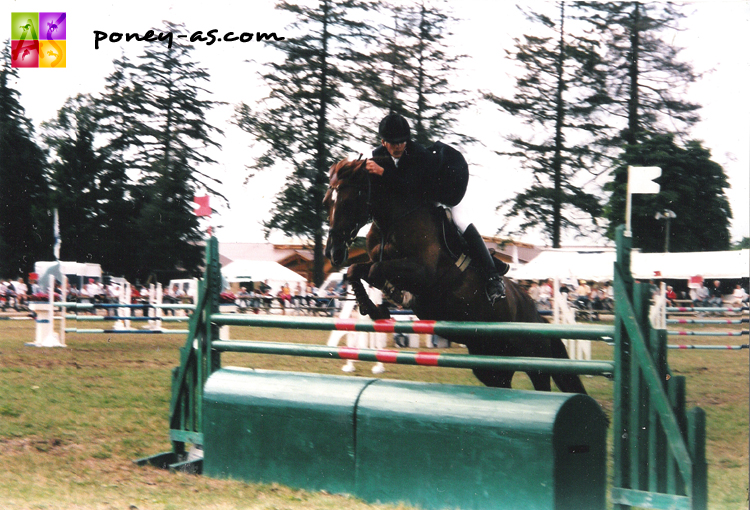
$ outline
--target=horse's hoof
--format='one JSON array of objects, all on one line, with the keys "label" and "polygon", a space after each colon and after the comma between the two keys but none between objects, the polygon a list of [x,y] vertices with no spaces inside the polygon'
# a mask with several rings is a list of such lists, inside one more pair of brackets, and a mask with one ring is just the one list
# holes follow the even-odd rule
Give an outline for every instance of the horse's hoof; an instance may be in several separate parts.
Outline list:
[{"label": "horse's hoof", "polygon": [[369,315],[372,320],[383,320],[391,318],[387,305],[381,304],[376,307]]}]

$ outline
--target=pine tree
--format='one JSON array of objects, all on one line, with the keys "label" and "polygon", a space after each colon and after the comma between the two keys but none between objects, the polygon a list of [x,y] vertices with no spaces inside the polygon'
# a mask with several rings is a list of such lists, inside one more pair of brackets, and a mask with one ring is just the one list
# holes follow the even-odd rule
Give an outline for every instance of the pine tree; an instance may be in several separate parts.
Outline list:
[{"label": "pine tree", "polygon": [[236,108],[236,121],[239,126],[265,145],[266,151],[250,169],[255,170],[269,169],[278,163],[292,168],[285,188],[276,197],[270,219],[264,223],[268,235],[272,229],[311,239],[314,243],[313,279],[317,285],[323,281],[323,242],[326,214],[322,202],[328,180],[328,170],[333,161],[345,153],[349,126],[335,118],[341,104],[357,79],[357,71],[362,69],[363,54],[357,49],[370,38],[368,24],[355,20],[357,13],[373,8],[371,3],[358,0],[320,0],[317,5],[308,7],[284,2],[278,3],[277,8],[296,14],[297,20],[290,28],[299,30],[302,35],[285,39],[275,43],[285,56],[282,63],[268,65],[269,71],[262,75],[270,89],[270,95],[255,108],[242,104]]},{"label": "pine tree", "polygon": [[127,161],[127,167],[138,174],[146,169],[145,154],[141,149],[141,140],[144,136],[141,120],[149,115],[146,105],[147,90],[138,74],[133,71],[135,65],[126,57],[113,60],[114,70],[105,80],[105,92],[96,98],[97,130],[104,139],[102,149],[110,159],[124,163]]},{"label": "pine tree", "polygon": [[25,277],[33,268],[34,262],[51,257],[53,240],[52,233],[52,223],[47,213],[48,193],[46,178],[46,157],[35,141],[33,125],[25,116],[25,112],[18,99],[20,94],[11,86],[18,78],[18,72],[11,67],[10,56],[7,51],[0,59],[0,276],[7,278]]},{"label": "pine tree", "polygon": [[512,135],[507,137],[516,151],[498,153],[519,158],[534,175],[535,183],[528,189],[501,204],[500,208],[509,207],[508,216],[525,218],[517,231],[522,232],[539,227],[551,239],[553,248],[560,247],[562,233],[566,230],[582,232],[582,222],[575,217],[582,211],[595,226],[602,210],[596,194],[585,191],[581,184],[583,178],[591,179],[601,154],[585,142],[605,130],[605,126],[597,117],[598,109],[608,100],[604,88],[604,77],[595,42],[587,38],[574,36],[566,32],[564,2],[559,2],[560,20],[556,22],[546,15],[532,12],[527,14],[528,19],[545,28],[552,35],[542,36],[525,35],[523,40],[516,40],[515,51],[508,54],[524,67],[525,74],[517,79],[517,92],[511,100],[489,93],[484,96],[503,110],[521,119],[533,128],[529,135]]},{"label": "pine tree", "polygon": [[632,195],[631,220],[632,224],[633,246],[645,252],[664,252],[666,224],[664,220],[656,219],[656,213],[671,210],[677,217],[671,220],[669,250],[673,252],[727,250],[730,246],[729,222],[732,217],[730,205],[724,191],[730,185],[721,166],[710,159],[711,153],[697,141],[688,141],[683,148],[676,144],[674,134],[645,134],[641,133],[637,144],[627,146],[614,171],[614,180],[605,187],[613,193],[605,212],[610,221],[608,236],[614,236],[615,226],[624,224],[628,166],[656,166],[662,168],[662,176],[656,181],[660,183],[660,193],[652,195]]},{"label": "pine tree", "polygon": [[61,245],[61,257],[66,260],[91,261],[101,264],[109,273],[133,277],[132,253],[136,245],[132,209],[128,191],[129,185],[123,164],[110,160],[108,152],[96,146],[96,140],[101,138],[98,121],[101,117],[97,110],[97,104],[90,95],[79,95],[74,98],[69,98],[53,120],[43,124],[45,141],[54,155],[51,164],[51,205],[59,210]]},{"label": "pine tree", "polygon": [[439,8],[434,2],[429,5],[423,1],[415,5],[408,4],[391,7],[393,13],[391,26],[382,26],[380,32],[393,35],[381,39],[382,47],[371,55],[372,62],[362,74],[358,100],[377,108],[376,119],[365,119],[368,124],[360,123],[368,141],[379,140],[375,134],[377,123],[384,115],[384,111],[399,113],[409,120],[413,130],[413,140],[425,146],[435,141],[449,136],[464,144],[476,142],[474,138],[454,131],[458,113],[474,104],[467,90],[454,90],[450,85],[450,79],[456,73],[461,61],[466,56],[452,54],[449,48],[451,33],[450,26],[458,21],[451,14]]},{"label": "pine tree", "polygon": [[[108,79],[107,92],[101,97],[102,128],[107,135],[108,142],[105,148],[113,163],[135,175],[130,193],[133,199],[132,209],[136,217],[134,228],[140,242],[133,258],[136,265],[135,273],[138,278],[146,278],[152,270],[166,274],[181,269],[197,274],[202,263],[202,250],[200,243],[204,236],[193,213],[192,200],[197,189],[205,189],[215,196],[222,196],[216,189],[217,180],[202,169],[216,162],[205,154],[208,147],[221,148],[212,136],[224,133],[206,121],[206,113],[219,102],[202,98],[210,93],[203,85],[210,80],[208,73],[191,59],[192,45],[178,38],[170,48],[165,45],[149,46],[135,63],[124,59],[116,61],[115,71]],[[166,23],[164,31],[179,32],[182,26]]]},{"label": "pine tree", "polygon": [[90,96],[80,95],[76,97],[68,99],[54,120],[43,124],[45,142],[52,150],[50,181],[51,188],[50,198],[51,206],[58,209],[60,224],[61,250],[61,259],[82,262],[102,262],[100,251],[102,243],[98,226],[104,219],[100,205],[100,192],[99,177],[103,170],[104,162],[94,149],[94,132],[95,120],[90,108]]},{"label": "pine tree", "polygon": [[592,25],[592,32],[604,42],[607,67],[609,103],[607,109],[613,119],[622,119],[621,130],[612,138],[602,141],[605,145],[620,147],[624,143],[632,145],[637,143],[639,132],[675,132],[683,136],[699,119],[697,111],[701,106],[684,100],[679,97],[697,77],[691,64],[679,61],[679,49],[660,38],[663,30],[678,30],[677,22],[685,16],[680,13],[676,5],[670,2],[643,2],[635,1],[613,2],[599,2],[577,1],[574,6],[584,13],[579,17]]},{"label": "pine tree", "polygon": [[[194,46],[178,40],[171,48],[147,48],[135,70],[147,84],[148,95],[144,106],[149,113],[148,118],[141,118],[141,140],[144,148],[146,168],[139,185],[146,188],[141,192],[145,201],[138,220],[138,231],[142,237],[151,236],[155,239],[143,249],[143,268],[170,270],[180,267],[197,274],[202,262],[202,248],[198,245],[204,236],[193,213],[192,200],[196,190],[202,186],[215,196],[222,196],[215,188],[216,180],[197,169],[200,165],[216,163],[204,153],[208,147],[221,147],[212,138],[212,134],[224,132],[208,124],[205,113],[219,102],[198,98],[199,94],[209,92],[201,86],[209,80],[208,72],[191,60],[190,53]],[[181,27],[167,22],[164,30],[176,33]]]},{"label": "pine tree", "polygon": [[[690,84],[699,78],[691,64],[679,60],[680,50],[665,40],[665,30],[679,31],[678,23],[684,16],[676,5],[669,2],[611,2],[605,3],[580,1],[574,4],[583,12],[582,17],[603,40],[606,50],[609,102],[607,109],[613,122],[619,129],[615,135],[599,141],[604,146],[623,148],[620,160],[636,166],[646,164],[662,167],[662,191],[656,196],[634,196],[634,230],[647,228],[662,231],[666,222],[655,220],[655,214],[666,208],[675,212],[678,218],[671,222],[669,247],[673,251],[724,249],[729,246],[728,222],[732,215],[722,188],[727,187],[726,178],[720,166],[710,160],[710,153],[696,141],[685,141],[682,147],[674,141],[675,135],[686,140],[690,128],[699,121],[699,105],[682,99]],[[625,191],[622,186],[626,166],[617,166],[614,172],[615,180],[606,188],[613,192],[606,207],[607,216],[611,222],[607,234],[613,238],[615,225],[623,223]],[[642,229],[633,243],[646,251],[662,251],[663,235],[649,240]],[[688,154],[696,159],[691,162],[684,159]],[[696,209],[685,209],[685,203]]]}]

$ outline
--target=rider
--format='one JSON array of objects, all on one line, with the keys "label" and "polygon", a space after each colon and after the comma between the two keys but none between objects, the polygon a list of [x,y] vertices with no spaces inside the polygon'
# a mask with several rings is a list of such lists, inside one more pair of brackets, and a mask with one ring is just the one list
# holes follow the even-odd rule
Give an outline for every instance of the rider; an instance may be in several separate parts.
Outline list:
[{"label": "rider", "polygon": [[501,261],[497,261],[505,268],[499,271],[481,236],[474,225],[463,221],[460,204],[468,182],[468,169],[462,157],[459,158],[464,171],[459,173],[461,182],[442,183],[442,188],[451,187],[448,189],[433,189],[444,180],[439,176],[440,170],[435,152],[426,149],[416,142],[410,139],[410,128],[406,119],[399,114],[391,113],[380,121],[378,132],[383,146],[373,149],[373,159],[367,159],[366,167],[369,172],[382,176],[386,186],[413,194],[416,199],[442,203],[450,207],[454,222],[465,239],[470,256],[487,276],[486,293],[489,300],[493,305],[496,300],[505,298],[505,286],[501,275],[508,271],[509,266]]}]

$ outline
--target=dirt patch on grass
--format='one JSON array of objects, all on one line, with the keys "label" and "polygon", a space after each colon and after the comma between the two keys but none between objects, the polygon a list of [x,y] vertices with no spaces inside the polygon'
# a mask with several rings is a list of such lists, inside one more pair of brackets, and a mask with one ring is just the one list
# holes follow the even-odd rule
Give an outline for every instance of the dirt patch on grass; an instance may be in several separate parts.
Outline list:
[{"label": "dirt patch on grass", "polygon": [[82,450],[83,446],[58,437],[51,437],[47,438],[43,437],[30,436],[21,438],[0,438],[0,449],[3,457],[8,456],[31,453],[43,453],[68,454],[73,452]]}]

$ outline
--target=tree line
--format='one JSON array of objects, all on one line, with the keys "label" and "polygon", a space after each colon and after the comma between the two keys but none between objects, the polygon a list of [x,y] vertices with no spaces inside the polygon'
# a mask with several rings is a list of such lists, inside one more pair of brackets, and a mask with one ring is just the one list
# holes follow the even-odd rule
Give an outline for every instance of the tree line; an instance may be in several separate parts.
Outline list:
[{"label": "tree line", "polygon": [[[377,145],[376,122],[390,110],[409,118],[415,140],[425,145],[446,137],[467,153],[479,139],[458,131],[458,114],[477,104],[489,106],[530,126],[527,133],[506,134],[510,149],[497,152],[518,159],[534,178],[533,184],[497,206],[508,222],[500,231],[511,236],[539,230],[558,248],[564,233],[612,232],[623,219],[628,166],[660,166],[663,170],[659,195],[635,195],[633,203],[633,245],[646,251],[662,251],[665,225],[654,214],[669,208],[677,214],[669,230],[671,251],[727,250],[731,210],[723,190],[728,187],[726,175],[700,141],[689,139],[690,128],[699,121],[699,106],[686,100],[688,85],[700,78],[663,37],[684,16],[671,3],[558,1],[555,12],[524,11],[535,31],[517,39],[504,57],[517,63],[516,87],[512,97],[451,87],[464,56],[453,53],[451,27],[460,22],[443,2],[386,4],[367,0],[320,0],[315,4],[278,3],[276,7],[294,14],[293,36],[273,43],[284,58],[266,64],[262,75],[268,94],[261,102],[236,105],[233,121],[264,149],[260,157],[248,164],[250,175],[272,168],[289,169],[286,185],[278,193],[263,227],[312,240],[314,247],[314,280],[322,281],[326,217],[322,205],[330,164],[346,155],[355,141]],[[17,74],[6,58],[0,69],[0,275],[26,274],[36,261],[52,257],[51,209],[60,210],[61,259],[98,262],[107,271],[136,281],[182,269],[196,274],[201,264],[201,234],[191,203],[198,188],[220,197],[220,184],[211,174],[206,148],[217,147],[222,131],[206,122],[206,113],[220,102],[209,99],[208,72],[192,59],[190,42],[177,41],[170,48],[154,42],[134,61],[118,58],[101,94],[73,96],[36,135],[11,85]],[[602,189],[591,183],[602,175],[609,178]]]},{"label": "tree line", "polygon": [[[69,98],[52,119],[42,124],[38,138],[19,101],[19,94],[10,85],[19,75],[6,58],[0,71],[0,195],[0,276],[24,275],[31,271],[36,260],[52,260],[52,210],[59,210],[60,260],[100,263],[105,271],[144,283],[152,274],[165,279],[180,269],[197,275],[203,259],[202,234],[191,203],[198,187],[219,195],[216,178],[198,170],[199,165],[216,163],[205,155],[207,146],[221,147],[214,139],[223,132],[206,121],[206,113],[218,103],[201,97],[209,73],[190,58],[192,46],[175,44],[170,47],[152,44],[135,62],[123,57],[114,61],[112,73],[106,78],[105,90],[96,95],[82,94]],[[167,30],[177,28],[168,23]]]}]

